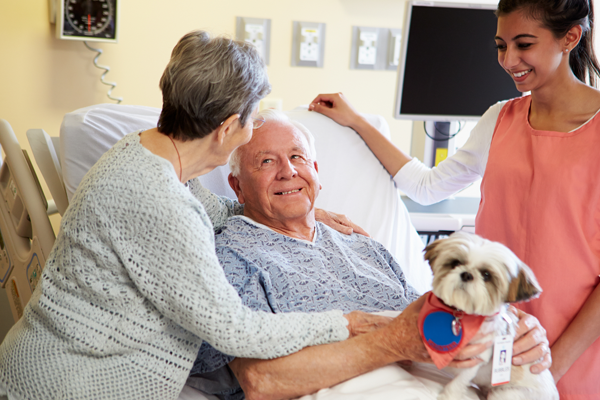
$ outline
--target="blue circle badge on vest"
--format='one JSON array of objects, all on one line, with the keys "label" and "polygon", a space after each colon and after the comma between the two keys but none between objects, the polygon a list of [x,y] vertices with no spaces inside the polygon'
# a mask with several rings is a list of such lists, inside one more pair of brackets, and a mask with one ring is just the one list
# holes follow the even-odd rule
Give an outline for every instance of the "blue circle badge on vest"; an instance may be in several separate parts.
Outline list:
[{"label": "blue circle badge on vest", "polygon": [[444,311],[434,311],[426,316],[423,322],[423,336],[428,346],[437,352],[444,353],[450,352],[458,347],[462,339],[463,333],[461,329],[458,333],[458,335],[454,335],[452,328],[452,324],[455,318],[452,314]]}]

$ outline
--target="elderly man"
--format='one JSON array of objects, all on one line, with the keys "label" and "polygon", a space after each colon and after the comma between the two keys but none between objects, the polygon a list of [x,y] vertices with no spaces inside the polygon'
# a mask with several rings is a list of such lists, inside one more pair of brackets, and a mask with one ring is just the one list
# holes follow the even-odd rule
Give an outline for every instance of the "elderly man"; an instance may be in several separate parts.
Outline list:
[{"label": "elderly man", "polygon": [[[274,360],[236,359],[218,352],[207,344],[203,345],[187,384],[228,399],[249,398],[290,398],[314,392],[321,388],[328,387],[379,367],[401,360],[427,361],[428,357],[419,335],[416,322],[421,303],[416,292],[406,281],[400,267],[389,252],[378,242],[360,235],[343,236],[314,220],[314,203],[321,188],[317,175],[318,169],[312,136],[303,126],[290,120],[282,113],[269,110],[259,115],[267,121],[262,128],[255,130],[252,140],[232,155],[229,182],[241,203],[245,204],[244,215],[231,218],[216,239],[217,254],[229,280],[248,307],[269,312],[319,311],[335,309],[371,312],[386,310],[405,311],[388,325],[343,342],[304,349],[290,356]],[[529,338],[514,349],[516,354],[546,340]],[[526,362],[538,358],[546,352],[543,345],[525,353]],[[468,358],[480,353],[484,347],[478,344],[463,351],[462,358]],[[455,362],[455,366],[471,366],[479,361],[471,360]],[[535,332],[537,328],[521,326],[521,332]],[[549,357],[541,368],[548,367]]]}]

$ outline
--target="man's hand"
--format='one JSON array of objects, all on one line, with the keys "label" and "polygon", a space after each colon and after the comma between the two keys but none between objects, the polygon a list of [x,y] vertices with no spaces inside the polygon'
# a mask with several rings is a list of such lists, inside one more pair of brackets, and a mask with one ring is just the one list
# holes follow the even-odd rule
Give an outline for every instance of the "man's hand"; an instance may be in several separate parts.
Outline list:
[{"label": "man's hand", "polygon": [[405,360],[433,363],[424,345],[419,332],[418,323],[419,314],[428,293],[426,293],[407,307],[398,317],[394,318],[388,326],[384,328],[387,331],[385,337],[387,350],[395,354],[396,359],[400,361]]},{"label": "man's hand", "polygon": [[535,363],[530,368],[531,373],[538,374],[549,368],[552,364],[552,360],[548,341],[545,329],[542,327],[537,318],[511,306],[509,311],[517,316],[519,320],[516,332],[513,348],[513,354],[512,363],[515,365],[522,365],[531,363]]},{"label": "man's hand", "polygon": [[357,336],[361,334],[367,333],[388,325],[392,320],[392,318],[388,317],[371,314],[359,311],[354,311],[343,316],[349,321],[348,329],[351,337]]},{"label": "man's hand", "polygon": [[326,211],[315,207],[315,219],[336,230],[344,234],[349,235],[355,233],[370,237],[370,235],[359,226],[355,224],[348,218],[344,215]]}]

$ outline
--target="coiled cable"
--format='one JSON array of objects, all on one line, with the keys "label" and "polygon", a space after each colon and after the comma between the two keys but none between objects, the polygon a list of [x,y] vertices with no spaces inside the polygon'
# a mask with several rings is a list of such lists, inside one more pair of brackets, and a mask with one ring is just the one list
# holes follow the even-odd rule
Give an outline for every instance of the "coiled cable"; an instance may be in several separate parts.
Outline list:
[{"label": "coiled cable", "polygon": [[112,91],[117,85],[115,82],[109,82],[104,79],[106,75],[110,70],[110,67],[97,64],[98,59],[103,52],[101,49],[96,48],[92,47],[85,41],[83,42],[89,50],[98,52],[93,61],[94,66],[105,71],[100,77],[101,83],[112,87],[108,91],[107,96],[112,100],[117,102],[119,105],[123,99],[122,97],[114,97],[111,95]]},{"label": "coiled cable", "polygon": [[[434,122],[434,126],[435,132],[432,136],[428,131],[426,125],[426,121],[423,122],[423,128],[427,137],[434,141],[448,141],[452,139],[458,135],[462,130],[467,123],[459,120],[459,126],[456,132],[451,134],[443,132],[444,131],[439,130],[437,126],[437,122]],[[443,138],[435,137],[436,133],[440,134]]]}]

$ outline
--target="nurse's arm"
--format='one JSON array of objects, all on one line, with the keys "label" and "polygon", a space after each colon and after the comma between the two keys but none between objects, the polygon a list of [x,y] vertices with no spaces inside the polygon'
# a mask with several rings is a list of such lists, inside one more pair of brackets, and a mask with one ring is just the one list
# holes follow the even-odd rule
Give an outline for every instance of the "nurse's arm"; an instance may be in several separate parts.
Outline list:
[{"label": "nurse's arm", "polygon": [[599,284],[588,298],[575,318],[551,348],[553,361],[550,370],[552,372],[555,382],[559,381],[572,365],[585,351],[589,347],[600,337],[600,286]]}]

